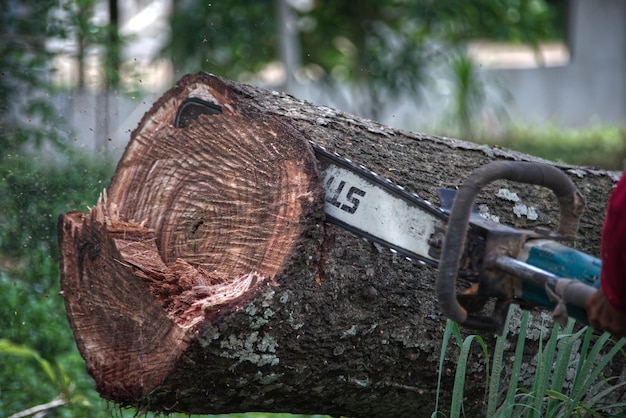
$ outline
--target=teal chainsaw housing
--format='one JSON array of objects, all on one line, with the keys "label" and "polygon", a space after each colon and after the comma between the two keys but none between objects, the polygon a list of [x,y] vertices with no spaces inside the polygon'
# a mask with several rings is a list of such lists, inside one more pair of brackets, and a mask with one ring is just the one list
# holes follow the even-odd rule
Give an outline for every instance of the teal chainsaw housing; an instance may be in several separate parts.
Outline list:
[{"label": "teal chainsaw housing", "polygon": [[[562,278],[575,279],[595,288],[599,288],[600,284],[601,260],[588,254],[551,240],[540,239],[528,241],[519,256],[518,260],[546,271]],[[550,299],[545,289],[539,287],[527,282],[522,282],[522,298],[525,302],[550,308],[556,306],[555,302]],[[585,311],[580,308],[568,306],[568,314],[573,317],[586,322],[587,316]]]}]

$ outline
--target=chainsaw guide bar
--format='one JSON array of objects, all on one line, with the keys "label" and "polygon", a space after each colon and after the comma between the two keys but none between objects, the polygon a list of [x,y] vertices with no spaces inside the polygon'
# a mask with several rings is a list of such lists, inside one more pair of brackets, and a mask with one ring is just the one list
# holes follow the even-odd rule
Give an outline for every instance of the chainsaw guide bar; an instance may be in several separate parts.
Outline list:
[{"label": "chainsaw guide bar", "polygon": [[410,193],[400,186],[361,165],[357,166],[350,160],[339,155],[328,151],[323,147],[310,142],[319,164],[323,185],[326,192],[325,203],[326,218],[328,222],[335,224],[359,236],[385,247],[409,260],[435,267],[439,264],[433,252],[431,243],[435,243],[435,236],[443,227],[447,218],[446,212],[436,208],[429,202],[420,198],[417,193]]}]

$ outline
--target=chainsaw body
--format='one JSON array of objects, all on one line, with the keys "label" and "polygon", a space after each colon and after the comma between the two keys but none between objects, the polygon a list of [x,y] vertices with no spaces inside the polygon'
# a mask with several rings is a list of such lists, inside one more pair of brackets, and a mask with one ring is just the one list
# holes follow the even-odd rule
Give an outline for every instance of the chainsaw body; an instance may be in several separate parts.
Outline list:
[{"label": "chainsaw body", "polygon": [[[564,324],[569,316],[587,324],[585,301],[600,285],[601,261],[564,243],[574,243],[580,216],[585,205],[584,199],[568,177],[558,169],[543,164],[520,162],[495,162],[482,167],[473,172],[454,195],[440,257],[437,290],[441,308],[448,317],[466,326],[501,333],[510,303],[516,303],[527,309],[538,307],[552,310],[554,319]],[[544,186],[553,190],[559,201],[561,213],[559,228],[556,232],[541,229],[532,231],[515,229],[483,218],[473,209],[474,198],[485,184],[500,178]],[[476,267],[478,274],[475,284],[460,294],[456,289],[456,280],[467,253],[480,252],[480,265]],[[489,316],[478,313],[489,299],[495,299],[495,308]],[[441,200],[450,200],[449,196]]]}]

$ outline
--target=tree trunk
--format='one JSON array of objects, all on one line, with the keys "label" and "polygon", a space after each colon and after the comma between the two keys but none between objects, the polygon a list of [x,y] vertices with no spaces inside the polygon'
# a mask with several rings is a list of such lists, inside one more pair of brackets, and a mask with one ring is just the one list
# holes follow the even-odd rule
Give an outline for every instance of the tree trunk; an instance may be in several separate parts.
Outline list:
[{"label": "tree trunk", "polygon": [[[359,163],[436,203],[437,187],[455,187],[475,168],[494,159],[537,160],[530,156],[454,140],[401,131],[279,94],[202,73],[185,77],[150,109],[134,132],[106,193],[89,213],[71,212],[60,217],[59,224],[63,289],[69,320],[88,370],[103,398],[149,410],[212,413],[266,411],[370,417],[428,416],[434,409],[442,331],[446,320],[438,311],[434,290],[435,269],[417,265],[324,222],[322,185],[308,139]],[[521,227],[556,226],[559,208],[549,191],[500,181],[485,190],[478,203],[503,222]],[[588,200],[588,208],[582,219],[578,247],[597,255],[605,202],[616,176],[601,171],[558,165],[570,175]],[[197,115],[197,122],[173,123],[177,109],[186,97],[198,97],[222,105],[222,115]],[[484,377],[478,364],[468,370],[466,413],[479,415],[484,393]],[[513,214],[514,203],[495,196],[501,187],[517,193],[522,202],[537,211],[537,221]],[[443,382],[443,406],[448,401],[454,377],[446,375]],[[453,356],[445,367],[454,368]]]}]

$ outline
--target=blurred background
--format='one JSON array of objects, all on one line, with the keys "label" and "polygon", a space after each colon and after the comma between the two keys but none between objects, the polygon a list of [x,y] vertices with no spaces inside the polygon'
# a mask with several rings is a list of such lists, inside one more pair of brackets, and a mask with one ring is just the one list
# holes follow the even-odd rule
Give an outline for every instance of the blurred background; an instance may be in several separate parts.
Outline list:
[{"label": "blurred background", "polygon": [[[327,105],[395,127],[512,147],[539,153],[530,144],[532,136],[553,142],[548,159],[620,169],[625,150],[602,154],[607,141],[624,143],[623,127],[626,121],[626,4],[619,0],[603,0],[599,4],[578,0],[444,0],[364,1],[357,6],[349,1],[295,0],[207,2],[162,0],[83,0],[43,1],[3,0],[3,75],[0,81],[3,114],[12,124],[44,122],[61,139],[116,161],[129,139],[129,133],[155,99],[186,73],[204,70],[235,80],[286,92],[316,104]],[[582,134],[588,134],[588,152],[573,151]],[[45,122],[45,104],[64,124]]]},{"label": "blurred background", "polygon": [[626,3],[622,0],[369,0],[358,2],[343,0],[231,0],[227,2],[183,0],[0,0],[0,305],[0,324],[0,410],[10,415],[40,405],[48,416],[97,416],[111,413],[93,390],[67,324],[59,288],[56,219],[59,213],[91,206],[107,183],[132,131],[155,100],[184,74],[204,70],[227,78],[285,92],[320,105],[330,106],[398,128],[515,149],[556,161],[622,171],[626,149]]}]

